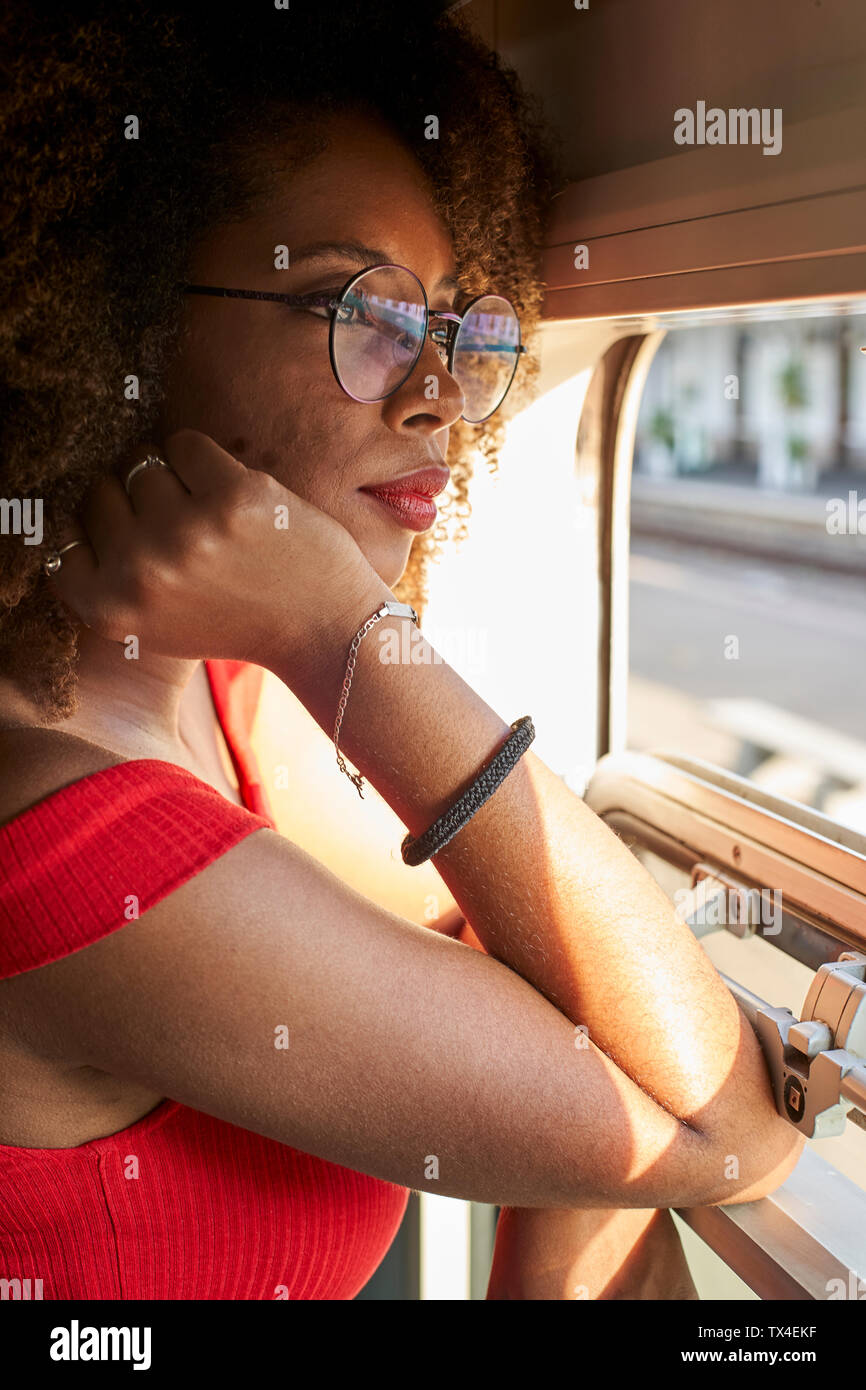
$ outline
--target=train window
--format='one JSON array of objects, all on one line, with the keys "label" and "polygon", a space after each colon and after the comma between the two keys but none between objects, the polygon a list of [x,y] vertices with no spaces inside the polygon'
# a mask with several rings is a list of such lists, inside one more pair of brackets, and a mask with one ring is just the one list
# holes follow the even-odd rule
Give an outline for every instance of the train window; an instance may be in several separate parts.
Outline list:
[{"label": "train window", "polygon": [[[856,7],[837,6],[832,21],[807,0],[749,8],[748,23],[772,23],[773,41],[752,46],[762,110],[785,112],[784,152],[764,160],[751,145],[681,147],[676,132],[683,70],[732,116],[743,99],[743,66],[729,65],[717,7],[621,0],[569,23],[561,6],[536,7],[548,44],[515,4],[482,6],[491,36],[539,92],[562,137],[569,183],[554,199],[545,248],[545,323],[541,398],[533,408],[523,473],[540,459],[578,483],[579,543],[571,545],[575,601],[552,609],[566,616],[568,643],[550,644],[554,687],[569,699],[568,742],[557,728],[552,762],[632,849],[683,913],[764,1044],[779,1108],[809,1138],[800,1163],[783,1187],[762,1202],[676,1213],[700,1298],[827,1299],[862,1297],[866,1243],[866,1041],[850,1023],[866,1007],[866,745],[858,699],[866,669],[866,622],[861,597],[866,558],[866,280],[862,130],[862,21]],[[833,47],[840,59],[824,94],[814,76]],[[842,1011],[816,1002],[832,976]],[[562,648],[582,654],[579,680],[566,669]],[[683,47],[653,43],[656,32],[675,33],[680,21]],[[745,900],[759,909],[757,919],[738,917]]]},{"label": "train window", "polygon": [[[609,693],[607,721],[599,723],[602,757],[585,792],[587,801],[625,840],[682,912],[763,1041],[781,1106],[787,1094],[796,1027],[829,1029],[827,1045],[848,1069],[824,1112],[813,1112],[818,1086],[797,1118],[809,1142],[797,1170],[754,1219],[737,1207],[676,1213],[701,1297],[829,1298],[840,1270],[859,1272],[866,1229],[866,1076],[859,1037],[846,1055],[843,1020],[813,1010],[826,972],[843,970],[849,1010],[860,997],[866,933],[866,742],[862,741],[859,693],[866,673],[866,621],[860,597],[866,564],[866,330],[861,300],[661,316],[608,352],[588,393],[577,450],[595,448],[602,473],[602,590],[608,594],[600,676]],[[619,413],[617,429],[597,430],[606,402]],[[782,1050],[772,1032],[779,1019],[795,1027]],[[628,584],[621,558],[628,547]]]},{"label": "train window", "polygon": [[816,808],[842,823],[866,831],[866,738],[863,733],[862,692],[866,678],[866,608],[861,601],[866,564],[866,354],[866,314],[815,308],[809,313],[770,316],[673,329],[663,338],[648,372],[636,427],[631,507],[628,744],[635,749],[667,746],[747,777],[761,787]]}]

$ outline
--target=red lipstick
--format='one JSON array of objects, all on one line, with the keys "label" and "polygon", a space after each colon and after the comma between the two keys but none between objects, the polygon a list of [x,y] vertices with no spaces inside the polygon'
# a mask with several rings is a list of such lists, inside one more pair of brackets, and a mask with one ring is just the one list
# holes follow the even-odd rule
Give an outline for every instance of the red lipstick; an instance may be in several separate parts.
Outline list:
[{"label": "red lipstick", "polygon": [[359,489],[372,497],[387,510],[390,516],[406,528],[420,533],[430,528],[436,520],[437,509],[432,499],[444,490],[450,478],[450,471],[446,468],[433,466]]}]

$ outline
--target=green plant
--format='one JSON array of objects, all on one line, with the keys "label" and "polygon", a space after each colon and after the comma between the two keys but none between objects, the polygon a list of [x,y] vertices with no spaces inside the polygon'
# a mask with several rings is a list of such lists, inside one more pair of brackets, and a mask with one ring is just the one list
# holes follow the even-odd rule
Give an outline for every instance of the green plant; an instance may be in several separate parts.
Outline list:
[{"label": "green plant", "polygon": [[788,437],[787,443],[789,455],[792,462],[802,462],[808,457],[808,441],[801,435],[793,435]]},{"label": "green plant", "polygon": [[649,434],[651,439],[662,444],[672,452],[674,448],[674,422],[672,413],[664,407],[659,407],[652,415],[649,426]]},{"label": "green plant", "polygon": [[808,395],[806,389],[805,373],[802,362],[797,359],[791,359],[781,371],[778,381],[781,397],[786,406],[793,409],[805,407],[808,402]]}]

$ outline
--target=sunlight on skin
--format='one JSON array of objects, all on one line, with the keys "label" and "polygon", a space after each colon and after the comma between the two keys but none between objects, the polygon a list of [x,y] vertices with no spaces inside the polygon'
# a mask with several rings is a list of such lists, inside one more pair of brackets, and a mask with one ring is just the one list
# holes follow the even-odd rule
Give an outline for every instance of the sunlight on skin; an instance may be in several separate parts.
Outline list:
[{"label": "sunlight on skin", "polygon": [[[457,556],[450,549],[430,575],[431,609],[445,631],[488,633],[489,669],[465,672],[465,677],[491,704],[509,717],[544,706],[545,747],[537,750],[555,777],[566,775],[585,754],[595,682],[573,677],[572,660],[580,670],[582,645],[574,633],[582,618],[582,604],[562,610],[556,596],[578,591],[588,580],[578,561],[592,561],[591,548],[575,529],[587,504],[574,468],[574,422],[588,383],[587,371],[555,382],[511,423],[496,480],[481,467],[473,481],[471,534]],[[363,801],[337,767],[333,742],[289,689],[267,672],[253,734],[253,744],[279,830],[358,892],[405,919],[428,927],[455,905],[453,896],[430,863],[411,869],[399,857],[404,824],[367,781]],[[682,967],[683,988],[675,990],[642,1039],[635,1039],[630,1071],[637,1076],[659,1064],[658,1049],[676,1051],[691,971],[712,971],[698,947],[695,956]],[[706,1067],[707,1053],[717,1046],[701,1030],[695,1041],[689,1089],[693,1114],[710,1102],[718,1082],[718,1056]],[[663,1155],[671,1135],[660,1133],[644,1148],[640,1166],[629,1168],[628,1182],[635,1182]],[[641,933],[647,907],[645,888],[623,914],[623,938]],[[669,979],[670,961],[646,956],[644,980]],[[527,614],[526,574],[541,575],[540,603]],[[587,907],[606,890],[603,883],[582,885]],[[624,1098],[633,1085],[626,1075],[609,1078]],[[592,961],[592,920],[586,922],[585,957]],[[528,499],[540,491],[545,500],[527,518]],[[721,1062],[728,1073],[735,1064],[735,1044]],[[532,459],[534,489],[527,489],[527,461]],[[515,514],[521,516],[519,540],[513,534]],[[613,1012],[621,1002],[614,992],[608,1004]],[[286,787],[276,785],[280,767]],[[558,942],[549,941],[546,949],[557,952]],[[577,986],[574,963],[568,972]],[[673,920],[675,909],[664,899]]]},{"label": "sunlight on skin", "polygon": [[[483,465],[477,468],[470,490],[474,508],[467,539],[459,552],[446,547],[442,566],[430,569],[429,639],[436,645],[434,615],[448,634],[487,637],[485,652],[492,667],[489,678],[472,666],[472,644],[465,646],[471,662],[460,674],[497,708],[522,702],[520,672],[528,666],[538,687],[529,699],[536,712],[544,704],[540,725],[552,738],[548,753],[552,761],[575,728],[575,687],[568,679],[553,684],[538,675],[543,647],[557,640],[555,613],[523,630],[522,641],[531,647],[528,663],[514,660],[514,636],[508,630],[526,592],[522,573],[545,573],[557,593],[569,587],[574,532],[566,529],[551,553],[551,518],[581,511],[567,457],[573,450],[573,422],[590,379],[588,370],[544,392],[509,422],[498,479],[491,479]],[[266,671],[252,739],[279,831],[320,861],[356,890],[406,919],[427,926],[455,906],[452,894],[429,862],[411,869],[402,862],[399,849],[406,828],[373,786],[365,781],[363,802],[337,766],[333,743],[288,688]],[[526,525],[525,460],[532,457],[535,489],[541,481],[547,494],[531,527]],[[519,516],[521,566],[501,563],[502,540],[512,529],[512,517]],[[498,554],[501,573],[497,575],[497,622],[493,626],[488,611],[492,568]],[[442,645],[440,654],[458,669],[463,664]],[[278,789],[275,770],[283,765],[288,786]],[[481,945],[469,928],[460,939]],[[502,593],[502,584],[513,583],[513,593]],[[551,508],[549,497],[555,489],[558,503]]]},{"label": "sunlight on skin", "polygon": [[[425,927],[455,905],[452,895],[429,862],[413,868],[403,863],[399,847],[406,831],[402,822],[366,778],[362,798],[337,766],[334,745],[294,694],[270,672],[266,672],[251,740],[279,832],[320,861],[352,888],[389,910]],[[277,787],[277,769],[283,766],[285,787]]]},{"label": "sunlight on skin", "polygon": [[671,1214],[653,1209],[601,1210],[522,1210],[517,1214],[507,1207],[501,1216],[487,1296],[489,1300],[601,1301],[612,1300],[695,1300],[698,1296]]},{"label": "sunlight on skin", "polygon": [[[372,786],[365,781],[363,802],[337,767],[333,744],[293,694],[272,673],[266,673],[251,740],[279,830],[355,889],[387,909],[419,925],[432,926],[432,918],[425,918],[425,909],[434,898],[438,917],[455,905],[452,895],[429,863],[413,869],[403,863],[398,849],[406,828]],[[659,1136],[659,1144],[647,1150],[645,1163],[629,1172],[629,1180],[635,1180],[664,1154],[670,1136]],[[631,1082],[618,1073],[611,1073],[611,1081],[624,1100]],[[276,789],[276,769],[286,767],[287,788]]]}]

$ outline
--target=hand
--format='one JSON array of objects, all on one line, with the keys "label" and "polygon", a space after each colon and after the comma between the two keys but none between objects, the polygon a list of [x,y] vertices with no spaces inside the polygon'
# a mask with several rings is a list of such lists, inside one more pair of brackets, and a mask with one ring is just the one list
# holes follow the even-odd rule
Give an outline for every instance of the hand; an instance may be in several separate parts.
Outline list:
[{"label": "hand", "polygon": [[137,473],[128,496],[123,483],[135,460],[94,488],[81,510],[81,527],[60,541],[81,538],[89,542],[64,554],[60,572],[48,580],[75,615],[99,635],[119,643],[134,634],[144,649],[187,659],[220,658],[247,660],[269,667],[276,662],[303,661],[315,647],[315,628],[330,621],[374,580],[384,588],[351,534],[331,516],[287,489],[266,472],[248,469],[203,433],[184,428],[155,449],[173,471],[154,468]]}]

